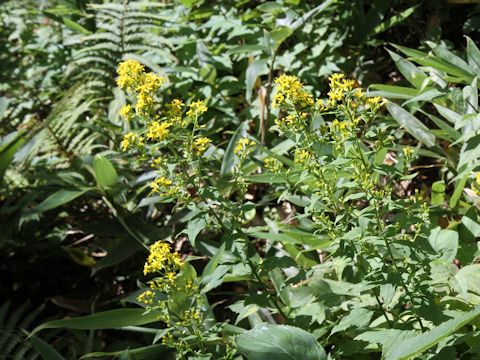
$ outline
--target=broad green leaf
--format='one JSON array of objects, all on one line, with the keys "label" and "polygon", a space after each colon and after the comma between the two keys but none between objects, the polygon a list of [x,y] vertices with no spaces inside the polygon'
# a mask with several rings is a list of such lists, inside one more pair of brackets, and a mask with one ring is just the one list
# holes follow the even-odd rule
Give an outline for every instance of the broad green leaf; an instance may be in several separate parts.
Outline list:
[{"label": "broad green leaf", "polygon": [[325,360],[327,359],[325,351],[321,348],[312,334],[302,329],[286,325],[278,325],[262,324],[247,332],[235,337],[235,342],[240,352],[249,360]]},{"label": "broad green leaf", "polygon": [[390,85],[375,84],[370,86],[370,88],[379,90],[377,91],[368,91],[368,96],[379,96],[387,98],[396,99],[410,99],[418,95],[419,90],[413,88],[405,87]]},{"label": "broad green leaf", "polygon": [[282,26],[273,30],[269,33],[271,38],[276,42],[278,46],[294,32],[290,29],[290,28]]},{"label": "broad green leaf", "polygon": [[404,339],[400,339],[383,348],[385,360],[407,360],[415,358],[422,353],[436,345],[443,340],[480,316],[480,305],[474,309],[468,312],[458,315],[454,318],[439,325],[426,332],[422,333]]},{"label": "broad green leaf", "polygon": [[434,54],[443,60],[454,66],[458,69],[466,72],[471,74],[469,75],[476,75],[472,71],[467,63],[462,59],[453,53],[449,50],[443,45],[437,45],[431,42],[426,42],[432,49]]},{"label": "broad green leaf", "polygon": [[396,104],[391,102],[387,103],[387,109],[394,119],[403,127],[414,137],[418,140],[426,145],[426,146],[431,147],[435,145],[435,137],[425,125],[421,122],[414,116],[407,111]]},{"label": "broad green leaf", "polygon": [[463,116],[450,109],[437,104],[433,104],[439,113],[441,115],[450,122],[455,125],[455,124],[461,120],[462,117]]},{"label": "broad green leaf", "polygon": [[107,159],[101,156],[97,156],[94,160],[94,171],[96,180],[98,185],[103,188],[110,188],[118,184],[119,180],[118,175],[116,171],[111,162]]},{"label": "broad green leaf", "polygon": [[78,189],[74,190],[62,189],[54,193],[48,197],[38,205],[35,207],[33,211],[38,212],[44,212],[55,208],[70,202],[79,197],[88,191],[90,189]]},{"label": "broad green leaf", "polygon": [[47,343],[43,340],[35,336],[31,336],[29,340],[32,344],[36,351],[39,353],[43,360],[65,360],[65,358],[58,353],[56,349]]},{"label": "broad green leaf", "polygon": [[246,98],[249,103],[252,98],[252,93],[255,83],[260,75],[264,75],[268,73],[268,69],[267,65],[268,61],[265,59],[257,59],[252,62],[248,67],[246,71]]},{"label": "broad green leaf", "polygon": [[373,315],[372,311],[362,308],[354,308],[351,312],[347,313],[340,321],[339,323],[332,328],[330,335],[340,332],[342,332],[352,327],[358,329],[367,328]]},{"label": "broad green leaf", "polygon": [[472,68],[475,74],[480,74],[480,51],[473,40],[469,37],[467,35],[467,57],[469,66]]},{"label": "broad green leaf", "polygon": [[472,304],[479,305],[480,303],[480,264],[472,264],[463,267],[456,273],[452,282],[452,287],[456,290],[460,297]]},{"label": "broad green leaf", "polygon": [[128,326],[137,326],[155,322],[158,321],[158,314],[154,312],[144,314],[145,310],[140,308],[136,309],[118,309],[101,312],[90,315],[75,318],[55,320],[42,324],[34,329],[29,336],[32,336],[45,329],[60,328],[66,328],[82,330],[88,330],[111,329],[120,328]]},{"label": "broad green leaf", "polygon": [[404,77],[413,85],[417,88],[420,89],[424,83],[427,78],[427,75],[413,64],[410,61],[406,60],[397,54],[389,50],[388,51],[395,64]]},{"label": "broad green leaf", "polygon": [[187,224],[187,228],[183,231],[188,237],[189,242],[194,246],[195,246],[195,241],[197,236],[202,230],[206,228],[207,224],[207,221],[204,214],[203,213],[198,215],[192,219],[189,220]]},{"label": "broad green leaf", "polygon": [[234,152],[234,149],[238,141],[242,138],[247,136],[248,121],[243,121],[240,125],[235,132],[230,141],[227,147],[221,166],[221,175],[225,175],[231,173],[238,159]]},{"label": "broad green leaf", "polygon": [[393,46],[402,52],[415,62],[421,65],[434,68],[442,72],[445,72],[454,76],[460,78],[461,81],[465,81],[469,82],[473,80],[473,76],[467,72],[460,69],[437,57],[428,54],[421,51],[397,45],[394,44]]},{"label": "broad green leaf", "polygon": [[428,239],[430,244],[435,251],[440,254],[442,259],[450,262],[454,260],[458,249],[458,232],[451,230],[442,229],[439,227],[437,227],[431,231]]}]

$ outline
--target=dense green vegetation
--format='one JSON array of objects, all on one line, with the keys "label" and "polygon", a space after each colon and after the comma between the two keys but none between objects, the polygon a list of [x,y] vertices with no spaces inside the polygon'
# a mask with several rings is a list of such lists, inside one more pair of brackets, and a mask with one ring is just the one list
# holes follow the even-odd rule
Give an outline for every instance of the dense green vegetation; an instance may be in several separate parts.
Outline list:
[{"label": "dense green vegetation", "polygon": [[202,1],[11,0],[0,3],[0,272],[0,358],[25,359],[119,358],[124,359],[477,359],[480,353],[480,113],[477,94],[480,87],[480,3],[450,0]]}]

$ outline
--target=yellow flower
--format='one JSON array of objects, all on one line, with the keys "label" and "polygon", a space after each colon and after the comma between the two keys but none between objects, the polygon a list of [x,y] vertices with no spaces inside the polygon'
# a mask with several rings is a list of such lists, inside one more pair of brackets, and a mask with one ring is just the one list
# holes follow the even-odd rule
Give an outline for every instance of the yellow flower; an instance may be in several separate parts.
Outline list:
[{"label": "yellow flower", "polygon": [[407,146],[402,149],[403,151],[404,156],[406,157],[410,157],[412,156],[414,152],[414,148],[410,147],[411,146]]},{"label": "yellow flower", "polygon": [[234,149],[234,153],[239,156],[244,157],[251,153],[254,149],[255,142],[254,141],[247,138],[241,138],[237,143]]},{"label": "yellow flower", "polygon": [[130,105],[125,105],[120,109],[119,114],[125,121],[130,121],[133,117],[132,106]]},{"label": "yellow flower", "polygon": [[130,133],[125,134],[123,139],[120,144],[122,151],[125,151],[132,147],[138,147],[143,146],[143,138],[138,135],[134,133],[130,132]]},{"label": "yellow flower", "polygon": [[275,80],[277,91],[276,95],[274,96],[273,107],[277,108],[283,105],[289,105],[289,102],[292,106],[303,108],[314,104],[313,96],[308,92],[304,89],[303,85],[297,77],[289,75],[283,74]]},{"label": "yellow flower", "polygon": [[150,290],[146,290],[146,291],[139,295],[137,298],[138,301],[146,304],[149,305],[153,304],[153,301],[155,294],[154,292]]},{"label": "yellow flower", "polygon": [[168,122],[151,121],[147,126],[147,134],[146,136],[148,140],[157,140],[161,141],[166,139],[170,133],[169,129],[172,125],[172,123]]},{"label": "yellow flower", "polygon": [[328,92],[329,104],[334,105],[338,102],[336,101],[342,101],[344,94],[343,90],[340,88],[334,88]]},{"label": "yellow flower", "polygon": [[122,89],[129,91],[131,92],[144,72],[144,65],[140,64],[137,60],[127,60],[120,63],[117,69],[117,73],[119,76],[117,79],[117,86]]},{"label": "yellow flower", "polygon": [[193,151],[197,154],[195,155],[200,155],[204,153],[208,148],[211,141],[209,138],[205,137],[200,137],[196,139],[195,139],[192,145]]},{"label": "yellow flower", "polygon": [[154,102],[154,97],[146,93],[140,93],[137,97],[137,101],[135,106],[135,110],[137,114],[144,114],[150,110],[153,106]]},{"label": "yellow flower", "polygon": [[283,166],[281,162],[278,159],[274,158],[268,158],[264,160],[264,165],[265,169],[270,171],[273,173],[278,173],[282,170]]},{"label": "yellow flower", "polygon": [[366,99],[366,105],[370,107],[374,108],[382,104],[382,98],[377,96],[378,97],[371,97]]},{"label": "yellow flower", "polygon": [[476,175],[476,183],[479,187],[480,185],[480,172],[477,172]]},{"label": "yellow flower", "polygon": [[344,79],[345,75],[341,73],[333,73],[329,78],[330,84],[329,84],[331,89],[334,89],[340,86],[342,80]]},{"label": "yellow flower", "polygon": [[143,75],[140,79],[139,83],[135,89],[136,92],[140,94],[153,94],[165,83],[165,79],[162,77],[154,73],[149,72]]},{"label": "yellow flower", "polygon": [[186,114],[186,115],[190,117],[197,117],[204,113],[208,110],[208,109],[207,105],[206,107],[203,101],[199,100],[200,101],[193,102],[189,105],[189,109]]},{"label": "yellow flower", "polygon": [[173,181],[163,176],[156,179],[152,182],[150,184],[150,188],[151,186],[153,192],[157,192],[157,193],[166,188],[170,187],[171,184],[172,186]]},{"label": "yellow flower", "polygon": [[167,110],[166,113],[168,117],[173,118],[181,117],[184,104],[181,100],[177,99],[175,99],[166,105]]},{"label": "yellow flower", "polygon": [[165,274],[178,272],[183,263],[181,260],[180,255],[176,252],[170,252],[170,247],[168,243],[160,241],[156,241],[153,245],[150,246],[150,253],[145,264],[144,269],[144,274],[159,272],[165,272]]},{"label": "yellow flower", "polygon": [[301,165],[305,165],[308,164],[313,157],[313,153],[309,150],[305,149],[296,149],[295,152],[294,157],[294,161],[299,164]]},{"label": "yellow flower", "polygon": [[153,168],[160,168],[166,166],[166,160],[162,158],[158,157],[154,159],[153,160],[151,166]]},{"label": "yellow flower", "polygon": [[343,79],[341,83],[338,86],[341,90],[345,92],[350,91],[352,90],[355,83],[355,81],[353,80],[347,79]]}]

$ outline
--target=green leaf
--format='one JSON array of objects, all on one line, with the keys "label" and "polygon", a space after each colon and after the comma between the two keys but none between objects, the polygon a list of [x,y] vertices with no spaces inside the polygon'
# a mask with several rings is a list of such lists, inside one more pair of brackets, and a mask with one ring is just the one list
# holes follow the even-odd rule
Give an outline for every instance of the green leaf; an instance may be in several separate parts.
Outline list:
[{"label": "green leaf", "polygon": [[26,142],[25,138],[23,137],[24,133],[22,132],[15,132],[11,133],[3,138],[0,144],[0,181],[2,181],[6,171],[13,159],[15,154],[20,147]]},{"label": "green leaf", "polygon": [[375,84],[370,86],[372,89],[376,89],[379,91],[369,91],[367,96],[379,96],[387,98],[396,99],[410,99],[418,95],[419,90],[413,88],[405,87],[390,85]]},{"label": "green leaf", "polygon": [[426,332],[409,337],[405,339],[400,339],[383,348],[385,360],[406,360],[414,358],[437,344],[441,341],[457,331],[480,316],[480,305],[474,309],[461,315],[458,315],[454,318],[439,325]]},{"label": "green leaf", "polygon": [[480,74],[480,51],[473,40],[471,38],[467,37],[467,57],[469,66],[472,68],[475,74]]},{"label": "green leaf", "polygon": [[340,332],[342,332],[352,327],[359,329],[368,327],[368,326],[373,315],[372,311],[362,308],[355,308],[341,319],[339,323],[332,328],[330,335]]},{"label": "green leaf", "polygon": [[442,259],[450,262],[454,260],[458,249],[458,232],[451,230],[441,229],[440,227],[436,227],[436,228],[432,230],[429,236],[428,240],[430,244],[435,251],[440,254]]},{"label": "green leaf", "polygon": [[235,337],[235,342],[240,352],[249,360],[313,360],[326,360],[327,358],[325,351],[318,344],[313,334],[296,327],[284,325],[278,325],[262,324],[245,333]]},{"label": "green leaf", "polygon": [[277,46],[278,46],[293,33],[293,30],[288,27],[283,26],[273,30],[269,33],[271,38],[276,42]]},{"label": "green leaf", "polygon": [[252,98],[252,93],[254,85],[256,81],[259,76],[268,73],[268,69],[267,65],[268,61],[265,59],[256,59],[249,65],[246,71],[246,98],[249,103]]},{"label": "green leaf", "polygon": [[453,208],[457,205],[458,201],[463,193],[463,190],[468,179],[468,175],[465,175],[461,180],[456,183],[454,191],[450,199],[449,204],[450,207]]},{"label": "green leaf", "polygon": [[398,69],[402,74],[411,84],[420,89],[424,83],[427,78],[427,75],[413,64],[410,61],[406,60],[397,54],[389,50],[387,50],[395,63]]},{"label": "green leaf", "polygon": [[407,111],[396,104],[391,102],[387,103],[387,109],[394,119],[403,127],[414,137],[418,140],[426,145],[426,146],[431,147],[435,145],[435,136],[431,133],[427,127],[414,116]]},{"label": "green leaf", "polygon": [[79,249],[63,246],[62,248],[72,259],[74,261],[78,264],[84,266],[90,267],[95,266],[96,263],[94,258],[83,251]]},{"label": "green leaf", "polygon": [[53,347],[41,339],[35,336],[31,336],[29,340],[30,340],[32,344],[35,349],[41,356],[43,360],[65,360],[65,358],[58,353]]},{"label": "green leaf", "polygon": [[95,352],[84,355],[79,359],[86,359],[102,357],[109,357],[109,358],[122,356],[126,356],[127,359],[134,360],[153,360],[160,359],[164,360],[175,359],[173,350],[169,348],[164,345],[158,344],[159,345],[154,345],[132,349],[125,350],[112,352]]},{"label": "green leaf", "polygon": [[412,14],[413,14],[419,5],[415,5],[393,16],[387,20],[381,23],[374,28],[372,32],[372,35],[377,35],[385,31],[399,23],[400,23],[410,16]]},{"label": "green leaf", "polygon": [[234,152],[234,149],[239,139],[247,136],[248,121],[243,121],[240,125],[235,132],[230,141],[227,147],[221,166],[221,175],[225,175],[231,173],[238,159]]},{"label": "green leaf", "polygon": [[446,186],[444,181],[440,180],[432,184],[432,188],[431,201],[432,205],[441,205],[444,203]]},{"label": "green leaf", "polygon": [[96,180],[98,185],[103,188],[110,188],[118,184],[119,180],[118,175],[116,171],[111,162],[107,159],[101,156],[96,156],[94,160],[94,171]]},{"label": "green leaf", "polygon": [[68,319],[55,320],[42,324],[34,329],[29,336],[30,337],[44,329],[61,328],[67,328],[81,330],[90,330],[111,329],[120,328],[128,326],[137,326],[155,322],[158,321],[158,314],[154,312],[144,314],[145,310],[138,308],[133,309],[118,309],[101,312],[90,315]]},{"label": "green leaf", "polygon": [[195,241],[197,236],[200,232],[201,231],[206,228],[207,224],[204,213],[198,215],[192,219],[189,220],[187,224],[187,228],[183,231],[188,237],[189,242],[194,246],[195,246]]},{"label": "green leaf", "polygon": [[47,211],[55,208],[70,202],[79,197],[90,189],[78,189],[74,190],[62,189],[54,193],[48,197],[38,205],[35,207],[33,211],[38,213]]}]

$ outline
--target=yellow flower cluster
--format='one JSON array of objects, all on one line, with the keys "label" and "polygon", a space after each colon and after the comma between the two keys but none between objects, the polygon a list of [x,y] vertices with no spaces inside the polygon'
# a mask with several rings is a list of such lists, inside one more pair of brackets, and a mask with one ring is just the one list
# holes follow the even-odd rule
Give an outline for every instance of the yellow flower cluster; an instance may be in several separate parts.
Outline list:
[{"label": "yellow flower cluster", "polygon": [[148,140],[156,140],[161,141],[166,139],[170,132],[169,128],[172,126],[172,123],[167,121],[166,122],[152,121],[147,125],[147,134],[146,136]]},{"label": "yellow flower cluster", "polygon": [[477,172],[476,177],[476,183],[479,187],[480,185],[480,172]]},{"label": "yellow flower cluster", "polygon": [[120,109],[119,114],[125,121],[130,121],[133,117],[134,116],[132,106],[130,105],[125,105]]},{"label": "yellow flower cluster", "polygon": [[125,134],[123,139],[120,144],[122,151],[126,151],[130,148],[135,147],[140,147],[144,145],[143,138],[135,133],[130,132],[126,134]]},{"label": "yellow flower cluster", "polygon": [[135,109],[136,112],[143,115],[151,110],[154,104],[154,95],[166,80],[153,72],[145,73],[143,65],[134,60],[127,60],[120,63],[117,70],[118,77],[117,82],[118,87],[129,92],[134,92],[137,98]]},{"label": "yellow flower cluster", "polygon": [[152,190],[152,192],[160,194],[162,196],[173,196],[178,194],[180,190],[179,186],[173,185],[173,181],[163,176],[161,176],[156,179],[149,184]]},{"label": "yellow flower cluster", "polygon": [[412,156],[414,152],[414,148],[410,147],[411,146],[407,146],[402,149],[403,151],[404,156],[408,158],[410,158]]},{"label": "yellow flower cluster", "polygon": [[204,153],[208,148],[211,142],[211,141],[209,138],[205,137],[199,137],[193,141],[192,148],[196,155],[200,155]]},{"label": "yellow flower cluster", "polygon": [[277,87],[277,91],[274,97],[273,106],[275,108],[281,107],[283,105],[292,105],[295,107],[304,108],[308,106],[312,106],[314,102],[312,94],[311,94],[305,90],[303,85],[297,77],[289,75],[283,74],[274,81]]},{"label": "yellow flower cluster", "polygon": [[132,91],[138,82],[139,79],[144,72],[144,66],[138,62],[134,60],[127,60],[120,63],[117,70],[117,74],[119,75],[117,79],[117,86],[122,89],[124,89],[128,91]]},{"label": "yellow flower cluster", "polygon": [[168,117],[178,123],[181,118],[184,104],[181,100],[177,99],[173,99],[170,103],[166,104],[166,108],[167,108],[166,114]]},{"label": "yellow flower cluster", "polygon": [[234,149],[234,152],[237,156],[244,157],[253,152],[255,143],[254,141],[247,138],[241,138],[237,143]]},{"label": "yellow flower cluster", "polygon": [[264,165],[265,169],[272,172],[273,173],[280,173],[283,168],[283,166],[281,162],[277,159],[272,157],[273,158],[268,158],[264,160]]},{"label": "yellow flower cluster", "polygon": [[147,275],[147,274],[160,272],[164,274],[171,273],[177,274],[180,269],[183,263],[178,252],[170,252],[170,245],[167,243],[162,241],[158,241],[150,246],[150,253],[145,264],[144,269],[144,274]]},{"label": "yellow flower cluster", "polygon": [[141,294],[137,297],[137,300],[148,305],[152,305],[154,301],[155,294],[154,292],[150,290],[147,290]]},{"label": "yellow flower cluster", "polygon": [[204,103],[204,101],[199,100],[194,102],[193,102],[189,105],[189,109],[186,114],[187,116],[192,117],[197,117],[204,113],[208,110],[208,108]]},{"label": "yellow flower cluster", "polygon": [[294,159],[295,163],[302,165],[306,165],[312,160],[313,156],[313,155],[312,151],[305,149],[298,148],[300,149],[296,149],[294,155]]}]

